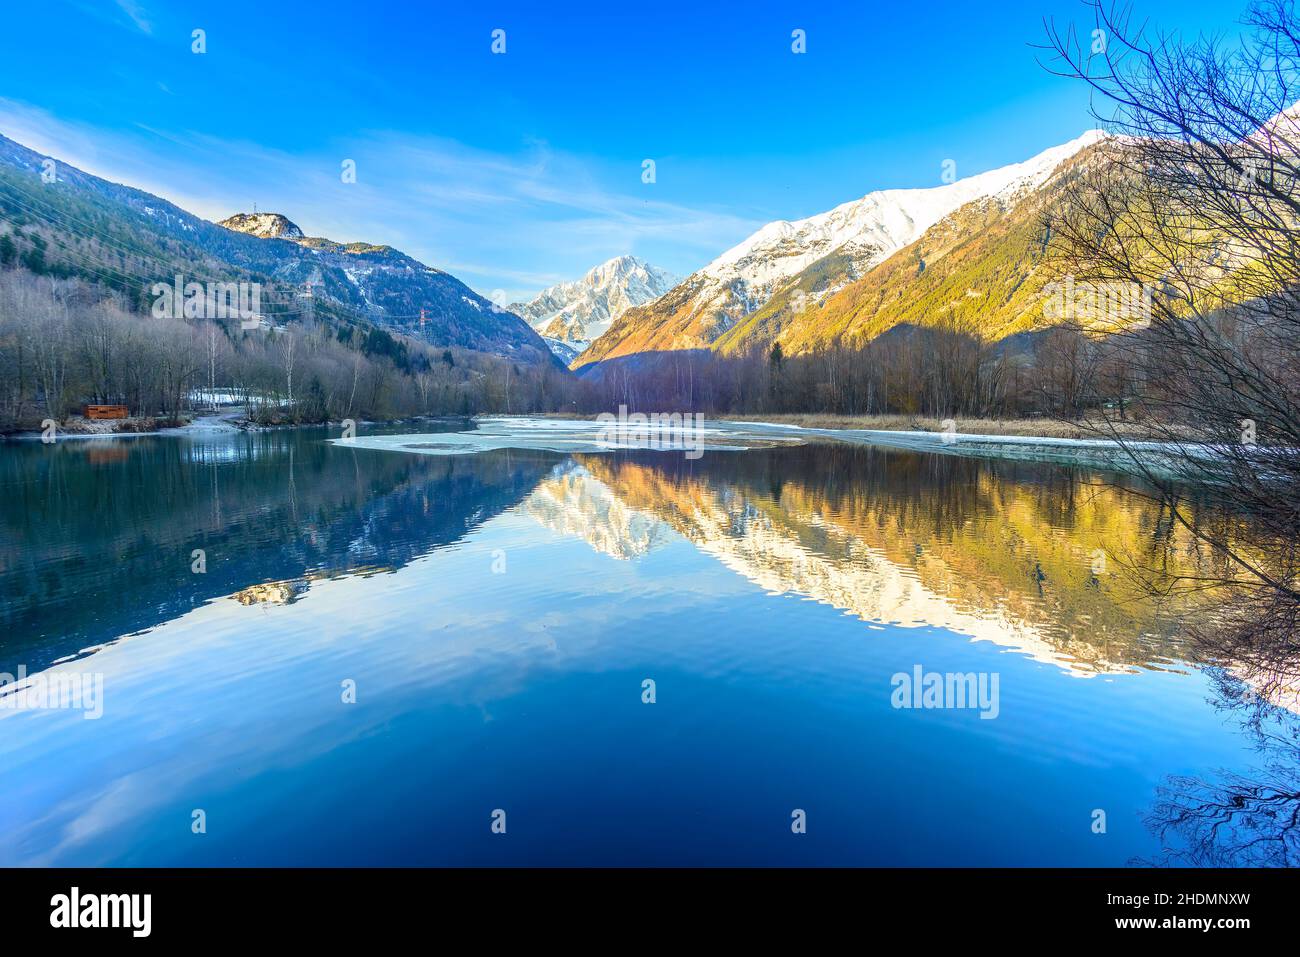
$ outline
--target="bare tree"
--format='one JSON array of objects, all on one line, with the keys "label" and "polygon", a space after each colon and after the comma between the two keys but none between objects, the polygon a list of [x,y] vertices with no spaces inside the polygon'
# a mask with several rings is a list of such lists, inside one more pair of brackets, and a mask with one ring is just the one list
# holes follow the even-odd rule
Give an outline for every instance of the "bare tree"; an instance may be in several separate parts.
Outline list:
[{"label": "bare tree", "polygon": [[[1300,581],[1296,547],[1300,537],[1300,224],[1300,27],[1292,0],[1270,0],[1252,7],[1246,20],[1253,32],[1238,45],[1158,35],[1133,22],[1127,8],[1102,0],[1088,0],[1094,23],[1086,38],[1048,22],[1045,66],[1092,88],[1097,116],[1113,134],[1049,220],[1051,247],[1077,283],[1096,289],[1141,291],[1142,315],[1115,316],[1111,331],[1143,370],[1143,412],[1160,448],[1124,446],[1177,521],[1229,563],[1216,581],[1184,581],[1188,587],[1217,589],[1226,599],[1214,651],[1256,667],[1250,677],[1265,688],[1282,686],[1300,674]],[[1228,520],[1205,525],[1194,520],[1184,502],[1187,481]],[[1112,416],[1102,428],[1120,443],[1127,442]]]},{"label": "bare tree", "polygon": [[285,333],[281,343],[281,359],[286,378],[287,401],[291,407],[294,401],[293,392],[293,373],[294,369],[296,336],[291,333]]}]

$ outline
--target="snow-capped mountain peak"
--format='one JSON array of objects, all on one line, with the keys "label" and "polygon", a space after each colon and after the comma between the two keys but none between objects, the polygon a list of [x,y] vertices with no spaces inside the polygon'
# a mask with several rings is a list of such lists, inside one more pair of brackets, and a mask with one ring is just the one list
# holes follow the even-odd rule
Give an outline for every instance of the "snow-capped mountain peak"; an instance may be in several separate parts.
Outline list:
[{"label": "snow-capped mountain peak", "polygon": [[793,275],[832,252],[843,251],[852,255],[860,268],[870,268],[918,238],[925,231],[966,204],[981,198],[995,198],[1005,203],[1045,183],[1060,163],[1107,135],[1095,129],[1070,142],[1049,149],[1028,160],[930,188],[894,189],[877,191],[800,221],[777,221],[768,224],[700,270],[698,275],[719,283],[743,282],[760,299],[773,283]]},{"label": "snow-capped mountain peak", "polygon": [[562,358],[570,359],[582,351],[629,308],[653,301],[677,283],[677,277],[634,256],[624,255],[609,260],[591,269],[580,279],[551,286],[527,303],[516,303],[507,307],[531,324]]}]

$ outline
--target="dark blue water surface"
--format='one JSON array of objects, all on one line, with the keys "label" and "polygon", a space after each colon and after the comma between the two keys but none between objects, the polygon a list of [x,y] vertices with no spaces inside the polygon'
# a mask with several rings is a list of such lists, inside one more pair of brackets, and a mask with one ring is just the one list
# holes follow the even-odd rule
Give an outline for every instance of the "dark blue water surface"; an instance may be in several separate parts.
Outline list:
[{"label": "dark blue water surface", "polygon": [[[1059,468],[832,445],[708,453],[693,461],[676,452],[567,455],[506,450],[450,457],[339,447],[308,431],[251,435],[9,444],[0,448],[0,671],[102,676],[102,718],[74,708],[0,710],[0,864],[117,865],[651,864],[1107,865],[1167,861],[1166,846],[1230,863],[1238,833],[1211,847],[1193,828],[1160,833],[1183,790],[1254,773],[1257,741],[1189,654],[1177,615],[1141,596],[1119,570],[1121,556],[1179,566],[1194,559],[1153,505],[1095,476]],[[997,716],[972,708],[895,708],[892,676],[922,671],[998,676]]]}]

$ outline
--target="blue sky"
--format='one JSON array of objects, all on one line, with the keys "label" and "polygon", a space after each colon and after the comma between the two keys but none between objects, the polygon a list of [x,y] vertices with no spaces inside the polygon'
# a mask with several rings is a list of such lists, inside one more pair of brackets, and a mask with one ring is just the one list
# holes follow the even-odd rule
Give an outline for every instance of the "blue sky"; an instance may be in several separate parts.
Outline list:
[{"label": "blue sky", "polygon": [[[149,0],[46,0],[5,6],[0,42],[0,133],[91,171],[151,191],[211,219],[252,208],[282,212],[314,236],[388,243],[456,275],[481,292],[519,299],[621,253],[632,253],[684,275],[769,221],[805,217],[880,188],[938,185],[945,159],[963,176],[1024,159],[1090,128],[1085,89],[1048,75],[1034,61],[1045,15],[1091,28],[1088,10],[1076,0],[1005,0],[997,5],[960,3],[633,2],[529,4],[315,0],[311,3]],[[1184,35],[1235,33],[1246,0],[1136,0],[1135,14]],[[207,53],[191,53],[191,30],[206,30]],[[492,54],[492,30],[505,29],[506,54]],[[806,30],[806,54],[791,52],[793,29]],[[356,183],[340,181],[345,158],[356,161]],[[655,160],[656,182],[642,183],[643,160]]]}]

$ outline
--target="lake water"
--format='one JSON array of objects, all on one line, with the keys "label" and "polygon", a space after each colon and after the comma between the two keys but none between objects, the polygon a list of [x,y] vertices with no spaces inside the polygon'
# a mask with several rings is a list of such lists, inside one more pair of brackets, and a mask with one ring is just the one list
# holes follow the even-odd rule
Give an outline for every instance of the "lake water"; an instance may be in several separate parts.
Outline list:
[{"label": "lake water", "polygon": [[[0,865],[809,864],[918,865],[1112,865],[1161,860],[1162,804],[1186,782],[1253,773],[1256,741],[1188,654],[1177,612],[1146,599],[1123,569],[1130,562],[1181,567],[1200,559],[1156,506],[1102,476],[1064,468],[835,444],[790,445],[743,450],[575,452],[504,448],[450,456],[330,444],[324,431],[6,444],[0,448],[0,672],[85,681],[83,707],[0,709]],[[986,698],[955,701],[949,684],[934,708],[899,687],[928,673],[969,675]]]}]

